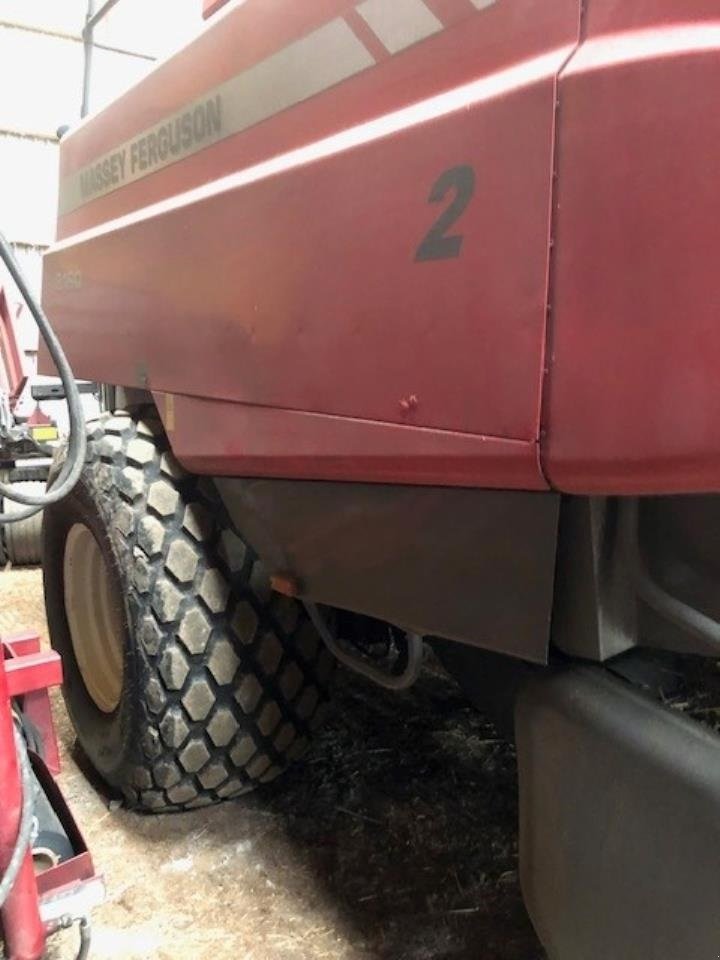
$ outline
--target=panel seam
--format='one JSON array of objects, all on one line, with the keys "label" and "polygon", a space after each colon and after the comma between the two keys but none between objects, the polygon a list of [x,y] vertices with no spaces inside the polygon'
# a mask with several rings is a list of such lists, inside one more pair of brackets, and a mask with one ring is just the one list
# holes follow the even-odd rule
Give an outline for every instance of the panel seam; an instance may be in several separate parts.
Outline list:
[{"label": "panel seam", "polygon": [[556,281],[557,218],[558,204],[561,105],[560,96],[560,82],[565,71],[585,41],[588,0],[579,0],[577,42],[560,67],[554,80],[551,161],[551,177],[548,222],[548,245],[545,314],[545,333],[541,363],[541,379],[539,403],[538,438],[538,464],[541,475],[551,490],[555,490],[546,461],[547,443],[550,426],[548,422],[552,381],[554,334],[553,297]]}]

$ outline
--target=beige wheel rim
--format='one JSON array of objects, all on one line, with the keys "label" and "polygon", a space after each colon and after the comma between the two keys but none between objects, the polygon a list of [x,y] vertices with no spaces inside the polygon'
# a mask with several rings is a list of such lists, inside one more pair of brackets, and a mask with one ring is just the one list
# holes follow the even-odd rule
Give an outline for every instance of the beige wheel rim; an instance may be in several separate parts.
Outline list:
[{"label": "beige wheel rim", "polygon": [[119,704],[123,685],[123,621],[119,604],[121,599],[113,595],[112,582],[102,551],[92,531],[85,524],[77,523],[70,530],[66,541],[63,566],[65,610],[73,648],[80,672],[88,693],[98,708],[105,713],[112,713]]}]

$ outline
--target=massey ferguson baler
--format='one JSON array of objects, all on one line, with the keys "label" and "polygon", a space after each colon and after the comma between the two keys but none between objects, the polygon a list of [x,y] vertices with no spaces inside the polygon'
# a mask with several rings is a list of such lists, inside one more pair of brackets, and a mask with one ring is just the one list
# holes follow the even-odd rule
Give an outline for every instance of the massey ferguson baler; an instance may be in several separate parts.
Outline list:
[{"label": "massey ferguson baler", "polygon": [[413,682],[427,640],[480,704],[512,708],[520,767],[522,883],[531,914],[552,960],[701,960],[720,951],[720,738],[666,703],[682,701],[698,675],[707,686],[720,656],[720,116],[720,10],[712,0],[235,0],[218,11],[195,41],[62,141],[58,242],[46,258],[44,299],[77,375],[104,384],[108,413],[89,428],[90,455],[76,492],[45,512],[45,591],[53,642],[66,658],[66,696],[81,744],[101,775],[139,807],[177,810],[239,795],[301,755],[329,692],[331,654],[392,688]]}]

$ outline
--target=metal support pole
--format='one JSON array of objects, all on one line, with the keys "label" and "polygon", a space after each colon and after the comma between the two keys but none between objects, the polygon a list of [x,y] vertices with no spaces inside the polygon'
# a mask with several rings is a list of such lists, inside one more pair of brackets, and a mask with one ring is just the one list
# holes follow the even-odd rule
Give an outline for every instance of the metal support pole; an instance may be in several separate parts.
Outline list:
[{"label": "metal support pole", "polygon": [[85,117],[90,111],[90,97],[92,66],[94,43],[94,30],[96,26],[120,0],[106,0],[99,9],[95,11],[95,0],[88,0],[88,5],[85,25],[82,32],[84,51],[84,68],[81,113],[81,117]]},{"label": "metal support pole", "polygon": [[119,0],[105,0],[105,1],[97,12],[90,11],[86,23],[85,30],[92,32],[97,24],[121,1]]},{"label": "metal support pole", "polygon": [[[14,886],[3,908],[1,918],[7,960],[40,960],[44,953],[45,943],[45,931],[39,912],[38,894],[31,851],[28,851]],[[22,792],[19,768],[14,739],[13,720],[2,645],[0,645],[0,875],[5,871],[13,851],[17,837],[22,805]]]},{"label": "metal support pole", "polygon": [[88,5],[86,17],[86,23],[82,33],[84,52],[84,65],[82,94],[81,115],[83,118],[89,113],[90,107],[90,88],[92,65],[93,41],[93,23],[95,0],[88,0]]}]

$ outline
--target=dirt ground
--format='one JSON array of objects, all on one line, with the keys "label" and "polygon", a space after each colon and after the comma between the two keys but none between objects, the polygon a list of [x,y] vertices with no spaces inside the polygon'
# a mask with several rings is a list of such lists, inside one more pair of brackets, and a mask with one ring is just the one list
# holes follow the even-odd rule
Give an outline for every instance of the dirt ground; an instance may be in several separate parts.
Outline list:
[{"label": "dirt ground", "polygon": [[[452,681],[432,667],[412,690],[402,695],[386,693],[348,674],[339,675],[333,713],[305,762],[269,788],[240,801],[187,814],[151,817],[116,808],[90,784],[76,763],[72,734],[58,696],[56,710],[65,763],[60,782],[107,883],[107,901],[94,912],[92,957],[96,960],[322,960],[540,960],[544,957],[523,908],[517,881],[515,773],[513,751],[463,698]],[[45,628],[40,573],[34,570],[0,572],[0,634]],[[50,960],[74,957],[75,931],[52,941]]]}]

